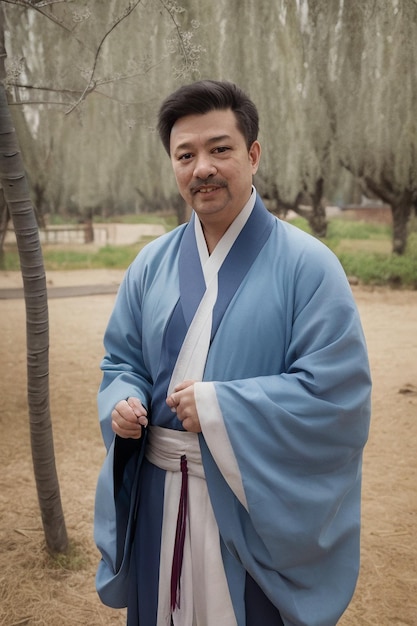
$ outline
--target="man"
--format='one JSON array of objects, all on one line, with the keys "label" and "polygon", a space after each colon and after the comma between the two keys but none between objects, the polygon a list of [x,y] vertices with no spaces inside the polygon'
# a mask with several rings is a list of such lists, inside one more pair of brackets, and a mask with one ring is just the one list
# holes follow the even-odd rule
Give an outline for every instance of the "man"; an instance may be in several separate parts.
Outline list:
[{"label": "man", "polygon": [[260,161],[257,110],[241,89],[227,82],[202,81],[180,88],[163,102],[159,115],[159,134],[169,155],[180,194],[194,211],[190,222],[146,246],[125,274],[105,336],[106,355],[102,363],[103,379],[98,398],[101,423],[108,454],[99,479],[96,502],[96,541],[103,555],[97,575],[97,587],[102,600],[114,607],[128,606],[128,626],[278,626],[333,626],[352,597],[358,573],[360,510],[361,460],[369,425],[371,386],[366,349],[358,314],[344,272],[334,255],[320,242],[269,214],[251,183]]}]

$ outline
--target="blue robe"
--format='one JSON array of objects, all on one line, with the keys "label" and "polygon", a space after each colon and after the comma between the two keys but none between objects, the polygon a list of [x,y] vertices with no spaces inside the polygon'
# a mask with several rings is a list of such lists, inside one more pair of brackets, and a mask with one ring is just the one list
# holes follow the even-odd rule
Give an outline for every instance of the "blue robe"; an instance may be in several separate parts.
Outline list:
[{"label": "blue robe", "polygon": [[[219,293],[213,314],[213,333],[203,381],[214,381],[217,398],[242,478],[249,510],[241,505],[215,463],[202,433],[199,439],[209,494],[219,528],[224,565],[238,625],[245,626],[244,585],[247,571],[279,611],[286,626],[334,626],[347,606],[355,588],[359,566],[361,459],[369,428],[371,383],[365,342],[356,306],[342,267],[326,246],[298,229],[271,216],[258,198],[252,213],[219,272]],[[152,424],[181,429],[180,421],[164,406],[165,383],[185,333],[203,293],[204,283],[192,225],[182,226],[146,246],[125,274],[105,336],[106,355],[102,362],[103,378],[98,400],[102,432],[108,453],[100,475],[96,497],[95,538],[103,557],[97,573],[97,589],[104,603],[138,612],[135,621],[142,626],[153,626],[156,618],[160,535],[162,523],[164,472],[143,459],[143,443],[114,439],[109,415],[118,400],[137,395],[149,410]],[[133,540],[132,567],[126,580],[125,539]]]}]

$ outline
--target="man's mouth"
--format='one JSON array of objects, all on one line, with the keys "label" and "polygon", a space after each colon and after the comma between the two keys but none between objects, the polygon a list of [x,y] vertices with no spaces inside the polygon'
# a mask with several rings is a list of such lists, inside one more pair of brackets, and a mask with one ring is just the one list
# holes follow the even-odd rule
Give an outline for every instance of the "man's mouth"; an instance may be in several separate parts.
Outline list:
[{"label": "man's mouth", "polygon": [[218,187],[203,187],[205,188],[201,188],[197,189],[197,192],[202,193],[209,193],[218,189]]},{"label": "man's mouth", "polygon": [[225,187],[227,185],[221,184],[199,184],[192,186],[191,191],[193,195],[197,194],[198,193],[206,194],[214,192]]}]

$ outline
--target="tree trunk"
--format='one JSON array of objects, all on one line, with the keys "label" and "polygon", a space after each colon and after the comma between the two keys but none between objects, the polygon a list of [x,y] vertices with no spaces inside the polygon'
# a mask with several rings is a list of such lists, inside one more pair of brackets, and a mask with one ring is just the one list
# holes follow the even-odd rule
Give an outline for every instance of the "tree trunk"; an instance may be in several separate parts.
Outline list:
[{"label": "tree trunk", "polygon": [[405,191],[397,201],[390,204],[393,217],[393,232],[392,249],[395,254],[403,255],[406,249],[408,236],[408,224],[412,210],[412,193]]},{"label": "tree trunk", "polygon": [[5,51],[2,28],[0,26],[0,183],[3,188],[5,201],[8,207],[14,226],[21,265],[26,309],[27,359],[27,387],[32,455],[36,484],[45,537],[48,550],[53,553],[64,552],[68,546],[68,539],[61,502],[59,485],[56,470],[49,403],[49,325],[46,280],[37,224],[34,209],[31,203],[27,181],[8,105],[5,89],[3,84]]},{"label": "tree trunk", "polygon": [[403,255],[406,249],[408,236],[408,223],[411,216],[413,204],[413,194],[411,190],[405,189],[399,193],[394,190],[388,181],[385,181],[381,184],[377,184],[372,178],[366,177],[360,181],[366,190],[370,191],[386,203],[390,205],[393,219],[392,246],[392,252],[396,254]]},{"label": "tree trunk", "polygon": [[1,266],[1,261],[4,255],[4,243],[6,238],[9,219],[9,214],[6,202],[5,202],[3,190],[4,189],[0,188],[0,268]]},{"label": "tree trunk", "polygon": [[307,218],[313,234],[319,238],[325,238],[327,234],[327,222],[325,205],[323,199],[323,192],[324,182],[323,178],[320,178],[316,181],[314,193],[310,194],[312,205],[312,212]]}]

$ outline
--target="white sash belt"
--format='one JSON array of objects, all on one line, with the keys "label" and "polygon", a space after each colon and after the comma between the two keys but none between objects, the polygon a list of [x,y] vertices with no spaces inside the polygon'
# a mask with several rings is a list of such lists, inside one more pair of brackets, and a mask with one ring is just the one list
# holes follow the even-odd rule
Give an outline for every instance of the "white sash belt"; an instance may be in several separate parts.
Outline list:
[{"label": "white sash belt", "polygon": [[186,432],[163,428],[155,426],[150,426],[148,439],[146,449],[146,456],[149,461],[158,467],[167,471],[176,472],[180,472],[180,460],[182,455],[186,455],[187,463],[188,475],[204,479],[204,474],[198,437],[197,433]]}]

